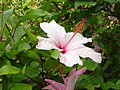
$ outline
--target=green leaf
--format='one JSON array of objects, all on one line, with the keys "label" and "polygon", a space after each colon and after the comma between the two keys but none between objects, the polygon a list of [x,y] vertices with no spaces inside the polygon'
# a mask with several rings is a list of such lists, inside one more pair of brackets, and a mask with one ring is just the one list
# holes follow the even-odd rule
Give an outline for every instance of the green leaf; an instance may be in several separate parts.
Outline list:
[{"label": "green leaf", "polygon": [[12,75],[12,81],[15,82],[20,82],[27,79],[28,78],[23,75],[24,74],[19,73],[17,74]]},{"label": "green leaf", "polygon": [[58,60],[56,60],[48,59],[43,65],[45,69],[45,70],[50,71],[52,70],[50,69],[55,69],[56,68],[58,64]]},{"label": "green leaf", "polygon": [[21,83],[18,83],[14,84],[12,88],[9,90],[32,90],[32,86],[29,84]]},{"label": "green leaf", "polygon": [[84,63],[83,66],[88,68],[86,69],[92,71],[93,71],[97,68],[98,64],[89,59],[82,59]]},{"label": "green leaf", "polygon": [[23,43],[19,45],[18,50],[27,50],[31,48],[31,46],[27,43]]},{"label": "green leaf", "polygon": [[20,57],[24,59],[24,62],[26,58],[27,62],[29,61],[27,60],[34,60],[39,61],[40,59],[37,53],[36,53],[32,50],[28,50],[25,52],[23,52],[19,54]]},{"label": "green leaf", "polygon": [[21,72],[24,76],[26,69],[26,64],[25,64]]},{"label": "green leaf", "polygon": [[29,36],[29,38],[35,42],[37,42],[37,37],[28,30],[26,29],[24,29],[25,33]]},{"label": "green leaf", "polygon": [[14,36],[14,38],[15,42],[19,42],[21,39],[21,38],[25,33],[26,32],[22,29],[24,29],[23,26],[19,26],[16,30]]},{"label": "green leaf", "polygon": [[5,65],[11,65],[11,62],[7,59],[2,59],[4,60],[0,60],[0,67],[1,67]]},{"label": "green leaf", "polygon": [[0,90],[2,90],[2,84],[0,84]]},{"label": "green leaf", "polygon": [[68,0],[66,0],[51,0],[54,2],[64,2]]},{"label": "green leaf", "polygon": [[41,71],[37,68],[39,67],[34,67],[28,66],[30,67],[26,67],[26,76],[31,77],[29,78],[37,77],[40,72]]},{"label": "green leaf", "polygon": [[35,61],[34,61],[29,65],[32,67],[38,67],[39,65],[39,63]]},{"label": "green leaf", "polygon": [[103,0],[105,1],[112,4],[120,1],[118,0]]},{"label": "green leaf", "polygon": [[13,16],[15,15],[11,16],[8,20],[7,24],[10,24],[13,30],[14,30],[16,26],[19,22],[19,18],[18,20],[17,16]]},{"label": "green leaf", "polygon": [[52,52],[51,56],[52,58],[57,59],[59,58],[60,52],[56,49]]},{"label": "green leaf", "polygon": [[32,19],[36,17],[45,16],[51,16],[53,15],[48,12],[44,10],[40,9],[33,9],[29,11],[22,17],[21,16],[21,21],[24,21],[28,19]]},{"label": "green leaf", "polygon": [[13,50],[9,52],[6,52],[5,54],[8,58],[12,58],[17,55],[17,54],[21,52],[21,50]]},{"label": "green leaf", "polygon": [[90,1],[89,1],[75,1],[75,6],[74,4],[75,8],[77,8],[81,5],[83,5],[94,6],[98,3]]},{"label": "green leaf", "polygon": [[3,23],[2,20],[2,12],[0,15],[0,26],[4,25],[2,26],[4,26],[6,22],[12,14],[13,12],[13,8],[5,11],[4,10],[3,17]]},{"label": "green leaf", "polygon": [[103,67],[103,72],[106,68],[107,69],[108,66],[112,64],[112,60],[108,60],[108,62],[107,60]]},{"label": "green leaf", "polygon": [[4,65],[4,66],[0,68],[0,75],[13,74],[21,73],[19,72],[22,71],[18,68],[10,65]]},{"label": "green leaf", "polygon": [[113,89],[117,90],[120,90],[120,79],[118,79],[118,80],[113,88]]},{"label": "green leaf", "polygon": [[109,90],[113,85],[114,87],[114,83],[112,82],[107,81],[109,82],[105,83],[104,83],[101,85],[103,90]]},{"label": "green leaf", "polygon": [[102,33],[106,30],[108,29],[105,27],[101,27],[97,29],[97,33],[103,34]]}]

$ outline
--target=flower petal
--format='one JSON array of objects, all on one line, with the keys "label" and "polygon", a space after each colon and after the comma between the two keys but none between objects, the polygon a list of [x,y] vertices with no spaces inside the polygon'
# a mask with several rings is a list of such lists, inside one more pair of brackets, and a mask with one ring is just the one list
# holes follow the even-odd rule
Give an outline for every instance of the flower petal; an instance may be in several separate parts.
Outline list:
[{"label": "flower petal", "polygon": [[65,90],[66,86],[63,84],[49,79],[45,79],[45,81],[51,85],[55,90]]},{"label": "flower petal", "polygon": [[36,49],[37,48],[41,50],[46,50],[55,49],[59,49],[56,47],[56,43],[55,42],[48,38],[38,37],[38,45],[36,45]]},{"label": "flower petal", "polygon": [[[77,33],[70,42],[66,48],[68,50],[74,50],[72,49],[78,48],[83,44],[87,43],[88,42],[92,42],[92,38],[86,38],[82,36],[82,34]],[[68,42],[70,39],[74,34],[73,32],[68,32],[70,33],[66,33],[65,36],[64,42]]]},{"label": "flower petal", "polygon": [[61,53],[59,58],[61,63],[65,64],[66,66],[71,67],[75,64],[83,65],[82,64],[82,62],[79,57],[76,53],[77,52],[71,51],[67,51],[67,52],[63,54]]},{"label": "flower petal", "polygon": [[67,84],[66,90],[74,90],[75,84],[76,84],[75,73],[74,73],[70,76],[69,76]]},{"label": "flower petal", "polygon": [[102,59],[101,54],[96,52],[92,49],[84,46],[80,47],[82,48],[76,49],[76,51],[78,54],[80,56],[86,58],[84,57],[88,57],[94,61],[94,62],[101,63]]},{"label": "flower petal", "polygon": [[77,71],[76,72],[75,79],[76,77],[76,79],[80,76],[86,71],[86,67],[85,67]]},{"label": "flower petal", "polygon": [[50,85],[43,87],[42,90],[57,90],[54,88]]},{"label": "flower petal", "polygon": [[65,27],[63,27],[58,24],[53,20],[49,23],[46,22],[40,23],[40,26],[45,33],[47,33],[47,36],[58,43],[58,44],[62,42],[63,38],[66,33],[65,29],[63,28]]}]

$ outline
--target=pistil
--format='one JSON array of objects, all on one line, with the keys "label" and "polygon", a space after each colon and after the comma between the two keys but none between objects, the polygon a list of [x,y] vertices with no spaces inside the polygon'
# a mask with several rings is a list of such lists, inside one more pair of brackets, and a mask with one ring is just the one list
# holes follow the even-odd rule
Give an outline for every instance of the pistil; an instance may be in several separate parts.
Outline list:
[{"label": "pistil", "polygon": [[86,21],[86,19],[84,18],[82,18],[81,23],[80,21],[75,29],[75,31],[73,35],[67,43],[63,48],[63,51],[61,52],[65,53],[66,49],[66,48],[71,41],[74,37],[84,25],[84,24]]}]

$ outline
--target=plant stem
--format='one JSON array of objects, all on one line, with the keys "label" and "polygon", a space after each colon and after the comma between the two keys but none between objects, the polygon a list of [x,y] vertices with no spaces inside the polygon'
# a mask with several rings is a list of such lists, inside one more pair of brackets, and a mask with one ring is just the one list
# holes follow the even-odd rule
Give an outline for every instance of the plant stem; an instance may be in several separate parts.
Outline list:
[{"label": "plant stem", "polygon": [[60,75],[61,75],[64,82],[64,84],[65,82],[66,84],[65,79],[63,75],[63,70],[60,65],[59,63],[58,67],[60,71]]}]

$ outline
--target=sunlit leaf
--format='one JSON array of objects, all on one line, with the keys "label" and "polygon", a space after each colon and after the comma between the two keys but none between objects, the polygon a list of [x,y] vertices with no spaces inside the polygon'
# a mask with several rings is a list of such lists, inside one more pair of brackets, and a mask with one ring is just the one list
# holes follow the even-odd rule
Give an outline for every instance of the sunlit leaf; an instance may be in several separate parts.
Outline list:
[{"label": "sunlit leaf", "polygon": [[60,52],[58,50],[54,50],[51,55],[52,58],[57,59],[59,58]]},{"label": "sunlit leaf", "polygon": [[20,72],[21,70],[19,68],[12,66],[8,65],[4,65],[4,66],[0,68],[0,75],[12,74],[16,74]]},{"label": "sunlit leaf", "polygon": [[26,64],[25,64],[21,72],[23,75],[25,74],[26,70]]},{"label": "sunlit leaf", "polygon": [[14,84],[10,90],[32,90],[32,86],[30,84],[20,83],[16,83],[15,86]]}]

